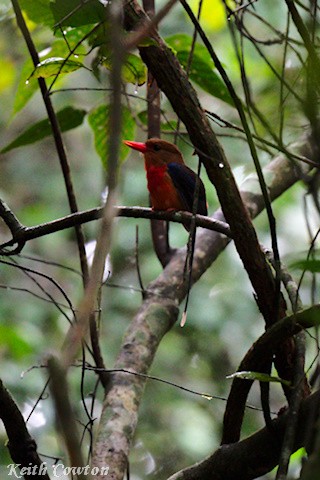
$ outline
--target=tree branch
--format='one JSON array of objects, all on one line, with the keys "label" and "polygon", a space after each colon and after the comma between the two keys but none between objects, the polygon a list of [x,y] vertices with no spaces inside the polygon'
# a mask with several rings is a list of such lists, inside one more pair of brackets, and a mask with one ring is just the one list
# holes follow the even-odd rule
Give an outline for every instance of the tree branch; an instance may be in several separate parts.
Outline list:
[{"label": "tree branch", "polygon": [[[82,224],[103,218],[103,207],[98,207],[81,212],[74,213],[59,219],[32,227],[25,227],[16,219],[20,227],[16,229],[12,230],[13,238],[0,246],[0,255],[9,255],[20,252],[25,243],[33,239],[38,238]],[[178,212],[154,211],[150,208],[136,207],[125,207],[119,206],[113,208],[113,212],[114,216],[133,218],[140,218],[161,220],[170,221],[177,223],[188,224],[192,219],[192,214],[188,212]],[[200,227],[219,232],[231,237],[230,227],[224,222],[213,218],[197,215],[196,218],[196,225]],[[18,247],[13,251],[6,252],[5,249],[18,243]],[[7,211],[13,214],[7,206]],[[0,210],[0,217],[2,216]]]},{"label": "tree branch", "polygon": [[[147,298],[137,313],[124,336],[123,342],[116,363],[116,368],[127,368],[139,373],[144,373],[149,370],[159,344],[166,332],[173,326],[177,316],[177,306],[183,299],[187,290],[187,286],[183,279],[183,270],[186,252],[185,248],[178,251],[157,279],[146,288]],[[94,451],[93,462],[98,465],[107,464],[113,474],[112,480],[121,480],[127,467],[127,461],[138,418],[138,409],[142,395],[145,381],[142,377],[129,378],[123,374],[113,374],[113,387],[105,399]],[[192,280],[196,282],[231,240],[217,232],[202,230],[197,236],[193,263]],[[300,170],[289,160],[283,155],[279,155],[265,168],[264,173],[270,182],[268,186],[271,200],[276,198],[300,178]],[[262,211],[264,206],[262,194],[256,187],[258,180],[254,175],[243,186],[242,197],[247,202],[248,210],[254,218]],[[310,156],[311,148],[304,138],[300,144],[294,147],[306,156]],[[213,218],[225,221],[221,211],[217,211]]]},{"label": "tree branch", "polygon": [[[35,467],[35,473],[32,477],[33,480],[50,480],[50,479],[45,469],[41,469],[42,462],[37,452],[37,447],[36,443],[29,433],[22,415],[15,402],[8,391],[0,379],[0,416],[5,427],[8,438],[8,448],[12,459],[19,467],[21,469],[25,467]],[[25,478],[31,478],[30,475],[26,475]]]},{"label": "tree branch", "polygon": [[[155,32],[152,37],[155,45],[140,48],[140,55],[156,79],[159,86],[171,102],[173,108],[188,130],[190,139],[206,169],[209,178],[216,189],[223,213],[230,226],[237,250],[247,272],[256,294],[259,307],[268,326],[274,322],[275,283],[268,264],[260,248],[256,234],[247,211],[242,201],[229,164],[222,148],[217,139],[199,102],[195,91],[191,85],[185,72],[172,51]],[[125,25],[128,30],[134,29],[139,21],[142,21],[145,15],[135,0],[131,1],[125,7]],[[280,317],[284,315],[283,307]]]},{"label": "tree branch", "polygon": [[[62,138],[60,126],[49,95],[45,80],[44,78],[38,78],[39,85],[43,100],[51,126],[58,156],[65,183],[71,213],[74,213],[78,211],[78,207],[71,177],[70,167],[64,146]],[[35,67],[39,64],[40,60],[36,49],[34,45],[20,8],[18,0],[11,0],[16,17],[17,23],[27,45],[32,60]],[[84,236],[80,225],[76,225],[75,229],[79,253],[80,261],[84,282],[86,281],[88,274],[88,267],[86,257],[84,242]]]},{"label": "tree branch", "polygon": [[[287,424],[288,418],[288,414],[284,414],[272,421],[272,429],[265,428],[238,443],[227,445],[222,445],[218,450],[201,462],[191,467],[182,470],[171,476],[168,480],[216,480],[252,480],[265,474],[271,470],[278,464],[281,446]],[[308,422],[309,418],[318,407],[320,399],[320,392],[318,391],[302,402],[298,415],[296,434],[294,439],[293,452],[305,445],[305,441],[307,436],[309,427]]]}]

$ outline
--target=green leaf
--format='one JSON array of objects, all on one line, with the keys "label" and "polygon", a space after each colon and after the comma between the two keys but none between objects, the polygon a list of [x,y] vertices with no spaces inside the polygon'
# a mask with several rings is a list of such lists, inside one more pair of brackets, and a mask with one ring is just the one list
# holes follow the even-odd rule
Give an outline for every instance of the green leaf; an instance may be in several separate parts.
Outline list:
[{"label": "green leaf", "polygon": [[[233,106],[233,101],[225,85],[217,74],[213,71],[211,66],[207,63],[200,57],[195,54],[192,59],[189,75],[190,79],[200,86],[203,90],[215,97],[220,99]],[[188,63],[189,52],[178,52],[177,57],[180,63],[186,68]]]},{"label": "green leaf", "polygon": [[[20,135],[16,139],[1,150],[1,153],[5,153],[15,148],[34,143],[53,134],[52,133],[50,123],[48,119],[44,119],[31,126]],[[68,106],[58,112],[57,115],[61,131],[64,132],[72,129],[82,124],[86,111],[72,108]]]},{"label": "green leaf", "polygon": [[291,266],[292,268],[310,272],[315,273],[316,273],[320,272],[320,260],[312,259],[302,259],[304,260],[299,260],[292,263]]},{"label": "green leaf", "polygon": [[95,24],[104,21],[106,18],[106,13],[105,8],[99,0],[88,0],[82,3],[77,0],[55,0],[50,2],[50,6],[54,19],[56,25],[77,27],[82,25]]},{"label": "green leaf", "polygon": [[281,383],[285,385],[290,386],[291,382],[287,380],[282,379],[278,377],[272,376],[269,375],[264,373],[251,371],[242,371],[240,372],[236,372],[226,377],[228,379],[232,379],[237,378],[247,380],[256,380],[260,382],[272,382]]},{"label": "green leaf", "polygon": [[19,0],[20,6],[23,9],[27,15],[29,19],[38,24],[41,24],[52,27],[54,23],[54,19],[48,0]]},{"label": "green leaf", "polygon": [[[193,38],[190,35],[179,33],[165,38],[166,43],[170,46],[175,53],[179,52],[184,51],[190,52],[193,42]],[[202,58],[206,63],[210,65],[214,68],[215,66],[213,61],[207,49],[203,45],[196,42],[194,46],[194,54]]]},{"label": "green leaf", "polygon": [[65,39],[56,39],[53,44],[47,55],[43,59],[51,57],[56,57],[67,58],[70,60],[77,62],[79,61],[78,59],[79,55],[84,56],[86,55],[86,50],[85,46],[81,44],[77,46],[76,50],[74,52],[70,57],[70,50],[76,47],[77,42],[73,41],[70,35],[65,35]]},{"label": "green leaf", "polygon": [[20,111],[28,102],[34,94],[38,89],[38,82],[29,82],[28,79],[34,67],[30,58],[23,65],[20,73],[19,80],[13,106],[13,115]]},{"label": "green leaf", "polygon": [[[139,56],[129,53],[126,58],[126,59],[122,68],[122,80],[125,82],[131,83],[135,85],[141,86],[146,82],[147,78],[147,69],[145,65]],[[110,57],[104,59],[102,63],[107,69],[111,70],[112,64]]]},{"label": "green leaf", "polygon": [[[77,45],[78,47],[76,53],[78,53],[78,48],[82,47],[84,54],[86,50],[83,45],[84,41],[89,41],[91,34],[94,35],[95,29],[92,25],[87,25],[80,27],[63,27],[63,29],[57,29],[54,34],[58,38],[63,39],[67,52],[67,53]],[[52,47],[54,50],[54,45]]]},{"label": "green leaf", "polygon": [[147,70],[146,66],[143,62],[139,56],[129,53],[126,58],[125,62],[122,68],[122,77],[124,81],[136,85],[140,86],[144,84],[147,80]]},{"label": "green leaf", "polygon": [[320,322],[320,304],[316,304],[312,306],[289,316],[289,317],[293,318],[296,323],[302,325],[306,328],[308,328],[314,326],[319,326]]},{"label": "green leaf", "polygon": [[12,87],[15,77],[15,66],[13,61],[9,57],[7,58],[3,53],[0,59],[0,69],[1,73],[0,80],[0,92],[1,92],[9,87]]},{"label": "green leaf", "polygon": [[69,59],[65,60],[64,58],[56,57],[52,57],[44,60],[39,63],[33,71],[30,76],[28,80],[32,78],[47,78],[51,76],[55,76],[61,74],[69,73],[79,69],[84,66],[81,62]]},{"label": "green leaf", "polygon": [[[108,141],[110,129],[109,123],[110,115],[110,106],[104,105],[100,105],[89,114],[88,119],[89,124],[93,131],[96,150],[101,159],[103,166],[107,169],[108,153],[108,148],[109,144]],[[135,130],[135,122],[130,111],[127,107],[122,107],[122,139],[129,139],[134,138]],[[125,145],[121,145],[120,154],[120,161],[123,161],[127,157],[129,150]]]},{"label": "green leaf", "polygon": [[20,359],[27,355],[32,353],[33,349],[29,342],[27,342],[19,332],[14,328],[10,327],[6,325],[0,325],[0,346],[1,350],[9,350],[11,355],[16,359]]},{"label": "green leaf", "polygon": [[[13,111],[13,116],[21,110],[29,101],[38,89],[38,81],[29,81],[34,70],[34,66],[30,58],[23,64],[23,66],[19,76],[19,80],[15,96]],[[51,57],[67,57],[69,54],[69,45],[72,49],[78,41],[75,38],[72,31],[68,31],[65,36],[66,36],[68,45],[65,40],[59,39],[53,42],[51,48],[39,53],[41,61]],[[78,55],[85,54],[85,48],[80,44],[75,53]],[[74,55],[70,57],[70,61],[77,61],[77,57]]]},{"label": "green leaf", "polygon": [[[219,76],[214,71],[215,65],[208,52],[204,46],[196,43],[194,49],[192,60],[190,67],[189,74],[190,79],[200,86],[203,90],[217,98],[218,98],[233,106],[233,101],[225,85]],[[188,68],[189,56],[192,44],[192,38],[185,34],[177,34],[167,38],[166,41],[170,47],[174,50],[179,61],[184,68]]]}]

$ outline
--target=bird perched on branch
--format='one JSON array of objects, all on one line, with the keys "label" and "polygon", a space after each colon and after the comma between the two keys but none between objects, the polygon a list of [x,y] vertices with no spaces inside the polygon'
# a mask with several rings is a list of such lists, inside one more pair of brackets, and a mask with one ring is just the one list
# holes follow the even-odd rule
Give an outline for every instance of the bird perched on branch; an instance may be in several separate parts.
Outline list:
[{"label": "bird perched on branch", "polygon": [[[199,178],[199,192],[197,208],[197,213],[203,215],[207,215],[207,208],[205,188],[200,178],[190,168],[185,165],[183,157],[179,149],[172,143],[156,138],[151,138],[144,143],[132,141],[123,141],[126,145],[142,153],[144,157],[148,189],[150,193],[152,209],[157,210],[175,210],[192,212],[194,198],[196,190],[197,179]],[[184,227],[189,230],[187,226]]]}]

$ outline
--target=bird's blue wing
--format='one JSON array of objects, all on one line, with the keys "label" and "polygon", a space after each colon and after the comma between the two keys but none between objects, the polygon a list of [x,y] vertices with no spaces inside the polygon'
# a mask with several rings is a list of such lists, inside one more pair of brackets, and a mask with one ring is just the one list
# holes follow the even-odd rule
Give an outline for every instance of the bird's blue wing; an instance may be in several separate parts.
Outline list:
[{"label": "bird's blue wing", "polygon": [[[192,211],[193,204],[195,192],[197,175],[188,167],[186,165],[175,163],[169,163],[167,166],[169,174],[185,205],[185,210]],[[197,213],[203,215],[207,215],[207,208],[205,188],[200,178],[198,205]]]}]

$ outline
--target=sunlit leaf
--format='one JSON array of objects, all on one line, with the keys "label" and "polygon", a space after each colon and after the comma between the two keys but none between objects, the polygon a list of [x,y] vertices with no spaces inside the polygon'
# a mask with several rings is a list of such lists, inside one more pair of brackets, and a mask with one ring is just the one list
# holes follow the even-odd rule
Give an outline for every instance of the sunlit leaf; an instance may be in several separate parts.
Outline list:
[{"label": "sunlit leaf", "polygon": [[[88,120],[94,134],[95,147],[104,167],[107,167],[108,151],[108,144],[110,128],[109,122],[110,118],[110,106],[104,105],[100,105],[89,114]],[[130,139],[134,138],[135,129],[136,127],[134,119],[130,111],[127,107],[122,107],[122,139]],[[120,160],[122,161],[127,157],[129,150],[125,145],[121,145],[120,154]]]},{"label": "sunlit leaf", "polygon": [[[147,78],[147,69],[145,65],[139,56],[129,53],[122,67],[122,79],[124,82],[131,83],[135,85],[140,86],[146,82]],[[112,62],[111,57],[107,54],[103,55],[104,48],[99,50],[97,56],[93,62],[93,66],[94,70],[101,65],[105,67],[110,71],[112,67]]]},{"label": "sunlit leaf", "polygon": [[139,56],[130,53],[127,56],[122,69],[122,77],[125,82],[131,83],[139,86],[144,84],[147,80],[147,70],[146,66]]},{"label": "sunlit leaf", "polygon": [[191,65],[189,66],[189,57],[192,43],[192,39],[189,35],[183,34],[177,34],[166,38],[167,44],[172,48],[181,64],[185,69],[189,68],[189,78],[193,81],[205,91],[213,96],[222,100],[231,105],[233,105],[232,99],[225,85],[219,76],[214,71],[215,67],[214,63],[205,47],[197,43],[195,45]]},{"label": "sunlit leaf", "polygon": [[[44,119],[31,126],[20,135],[13,141],[1,150],[1,154],[7,152],[15,148],[34,143],[53,134],[52,133],[50,123],[48,119]],[[73,107],[66,107],[58,112],[57,115],[61,131],[64,132],[75,128],[81,124],[86,114],[85,110],[74,109]]]},{"label": "sunlit leaf", "polygon": [[[219,30],[226,25],[226,17],[225,8],[221,0],[203,0],[201,11],[200,24],[206,29],[215,30]],[[190,6],[197,17],[199,6],[199,0],[190,0]],[[234,2],[226,2],[230,5],[234,5]]]},{"label": "sunlit leaf", "polygon": [[228,379],[233,379],[235,378],[247,380],[255,380],[261,382],[272,382],[281,383],[285,385],[290,386],[291,382],[280,378],[278,377],[272,376],[264,373],[251,371],[242,371],[240,372],[236,372],[226,377]]},{"label": "sunlit leaf", "polygon": [[84,66],[82,63],[74,60],[69,60],[71,59],[65,60],[64,58],[56,57],[52,57],[44,60],[39,63],[33,71],[30,76],[28,80],[34,78],[47,78],[49,77],[72,72]]},{"label": "sunlit leaf", "polygon": [[85,2],[79,2],[79,0],[55,0],[50,2],[50,6],[54,19],[56,25],[77,27],[79,26],[98,23],[106,19],[106,10],[102,3],[98,0],[88,0]]}]

